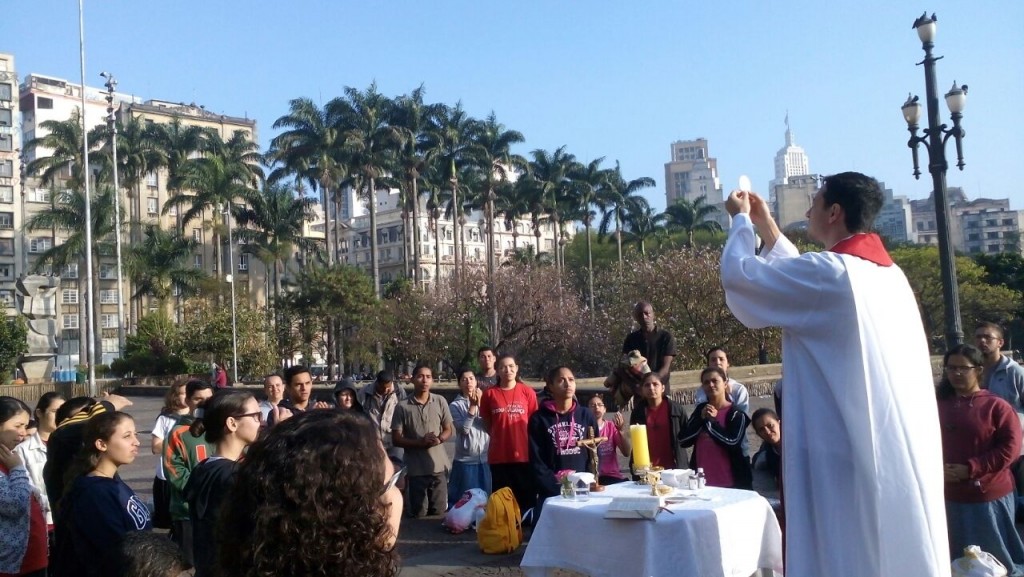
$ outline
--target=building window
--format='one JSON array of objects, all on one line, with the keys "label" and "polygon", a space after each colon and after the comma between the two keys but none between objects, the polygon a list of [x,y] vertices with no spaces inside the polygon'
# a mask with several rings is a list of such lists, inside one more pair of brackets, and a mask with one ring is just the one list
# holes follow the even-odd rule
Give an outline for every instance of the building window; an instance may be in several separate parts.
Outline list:
[{"label": "building window", "polygon": [[240,254],[238,262],[238,272],[247,272],[249,269],[249,256],[251,255],[245,254]]},{"label": "building window", "polygon": [[118,293],[117,289],[105,289],[100,291],[100,304],[117,304],[118,298]]},{"label": "building window", "polygon": [[101,264],[99,268],[99,275],[100,279],[107,279],[107,280],[116,278],[116,270],[115,265],[107,264]]},{"label": "building window", "polygon": [[999,237],[999,233],[997,232],[987,232],[986,235],[986,239],[998,239]]},{"label": "building window", "polygon": [[156,216],[158,213],[158,198],[149,197],[147,200],[147,212],[149,216]]},{"label": "building window", "polygon": [[78,263],[73,263],[64,266],[61,272],[61,277],[69,279],[78,279]]},{"label": "building window", "polygon": [[[0,109],[0,127],[12,127],[13,110],[8,109]],[[9,134],[9,132],[4,132],[4,134]]]},{"label": "building window", "polygon": [[989,226],[996,226],[997,224],[997,220],[995,219],[987,219],[986,221],[986,225]]},{"label": "building window", "polygon": [[11,212],[0,212],[0,229],[14,229],[14,214]]},{"label": "building window", "polygon": [[992,253],[997,253],[1001,251],[1001,246],[998,244],[989,244],[987,248],[987,252]]},{"label": "building window", "polygon": [[968,235],[968,240],[973,241],[981,240],[979,239],[980,235],[976,233],[972,233]]},{"label": "building window", "polygon": [[167,209],[168,211],[168,215],[171,216],[177,216],[178,212],[177,206],[176,205],[172,205]]},{"label": "building window", "polygon": [[195,242],[201,243],[202,241],[202,229],[200,228],[194,228],[192,232],[192,237]]},{"label": "building window", "polygon": [[14,190],[13,186],[5,185],[0,185],[0,203],[13,203],[13,198]]},{"label": "building window", "polygon": [[118,314],[101,314],[101,328],[118,328]]},{"label": "building window", "polygon": [[119,340],[116,336],[111,338],[101,338],[101,345],[102,353],[119,353]]},{"label": "building window", "polygon": [[0,177],[13,178],[13,160],[5,160],[0,162]]},{"label": "building window", "polygon": [[62,329],[75,329],[79,328],[79,316],[76,314],[64,314],[62,317]]},{"label": "building window", "polygon": [[6,134],[0,131],[0,151],[9,152],[13,150],[13,138],[10,134]]},{"label": "building window", "polygon": [[62,296],[61,300],[62,304],[78,304],[79,300],[78,296],[78,289],[62,289]]},{"label": "building window", "polygon": [[[42,253],[50,249],[53,245],[51,237],[40,237],[38,238],[34,238],[30,240],[29,253]],[[12,240],[12,254],[13,252],[13,238]]]},{"label": "building window", "polygon": [[203,265],[203,257],[201,254],[198,254],[194,255],[194,268],[198,269],[202,269]]},{"label": "building window", "polygon": [[50,191],[46,189],[34,189],[29,191],[28,198],[27,197],[28,202],[45,203],[49,203],[51,198]]},{"label": "building window", "polygon": [[14,265],[10,263],[2,263],[0,266],[0,280],[14,280]]},{"label": "building window", "polygon": [[146,174],[146,185],[151,188],[158,188],[158,177],[156,171],[152,171]]},{"label": "building window", "polygon": [[8,83],[0,83],[0,101],[12,101],[12,85]]},{"label": "building window", "polygon": [[53,109],[53,98],[39,97],[37,98],[36,107],[38,109]]},{"label": "building window", "polygon": [[14,307],[15,303],[14,291],[11,289],[0,290],[0,304],[5,308],[9,308]]},{"label": "building window", "polygon": [[1012,218],[1007,218],[1002,220],[1002,224],[1005,226],[1011,226],[1015,223],[1014,222]]},{"label": "building window", "polygon": [[0,255],[7,256],[12,256],[15,254],[14,247],[14,239],[7,238],[9,239],[0,239]]}]

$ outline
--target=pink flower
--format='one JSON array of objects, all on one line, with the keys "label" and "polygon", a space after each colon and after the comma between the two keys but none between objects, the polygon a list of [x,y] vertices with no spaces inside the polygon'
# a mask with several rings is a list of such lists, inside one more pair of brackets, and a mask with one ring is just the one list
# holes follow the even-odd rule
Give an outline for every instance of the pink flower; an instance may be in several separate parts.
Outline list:
[{"label": "pink flower", "polygon": [[555,473],[556,479],[559,483],[564,483],[568,479],[569,475],[575,473],[575,470],[570,470],[561,470]]}]

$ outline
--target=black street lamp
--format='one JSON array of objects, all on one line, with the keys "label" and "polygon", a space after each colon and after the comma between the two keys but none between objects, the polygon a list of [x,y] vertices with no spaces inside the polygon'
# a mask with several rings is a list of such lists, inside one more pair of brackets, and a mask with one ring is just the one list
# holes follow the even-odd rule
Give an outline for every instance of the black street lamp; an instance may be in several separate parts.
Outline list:
[{"label": "black street lamp", "polygon": [[955,140],[959,170],[963,169],[962,139],[966,134],[960,124],[963,109],[966,103],[967,85],[958,87],[954,81],[952,89],[944,96],[954,125],[949,129],[939,122],[939,110],[934,62],[943,57],[932,55],[933,43],[936,31],[936,18],[934,12],[929,18],[926,12],[913,23],[926,54],[922,63],[925,71],[928,124],[921,137],[917,134],[921,108],[917,96],[910,96],[902,106],[902,112],[911,135],[908,145],[912,150],[915,178],[919,178],[918,145],[922,143],[928,152],[929,162],[928,169],[932,176],[938,241],[945,311],[945,327],[947,348],[963,343],[963,333],[961,323],[954,249],[950,242],[946,176],[948,165],[945,154],[945,143],[952,136]]}]

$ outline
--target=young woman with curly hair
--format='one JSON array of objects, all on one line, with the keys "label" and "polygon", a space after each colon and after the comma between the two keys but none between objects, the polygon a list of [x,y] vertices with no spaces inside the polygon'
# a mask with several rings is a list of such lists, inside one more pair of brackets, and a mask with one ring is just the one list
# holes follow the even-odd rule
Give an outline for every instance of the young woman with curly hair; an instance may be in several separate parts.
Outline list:
[{"label": "young woman with curly hair", "polygon": [[321,410],[301,413],[275,426],[268,435],[251,445],[236,474],[236,483],[222,506],[219,531],[218,571],[224,577],[253,577],[265,575],[290,575],[294,577],[318,577],[332,575],[357,575],[369,577],[393,577],[398,574],[397,554],[394,549],[403,507],[402,497],[396,486],[402,471],[395,471],[369,418],[353,411]]}]

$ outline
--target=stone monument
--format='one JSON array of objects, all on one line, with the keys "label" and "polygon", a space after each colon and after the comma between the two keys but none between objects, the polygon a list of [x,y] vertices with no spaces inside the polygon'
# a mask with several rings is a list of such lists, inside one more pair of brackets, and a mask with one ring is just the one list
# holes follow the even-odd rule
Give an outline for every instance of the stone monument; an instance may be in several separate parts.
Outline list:
[{"label": "stone monument", "polygon": [[21,359],[19,365],[27,382],[33,382],[51,380],[58,348],[56,343],[58,313],[56,295],[60,282],[60,277],[37,275],[31,275],[16,281],[16,302],[18,311],[26,318],[28,327],[27,345],[29,350]]}]

